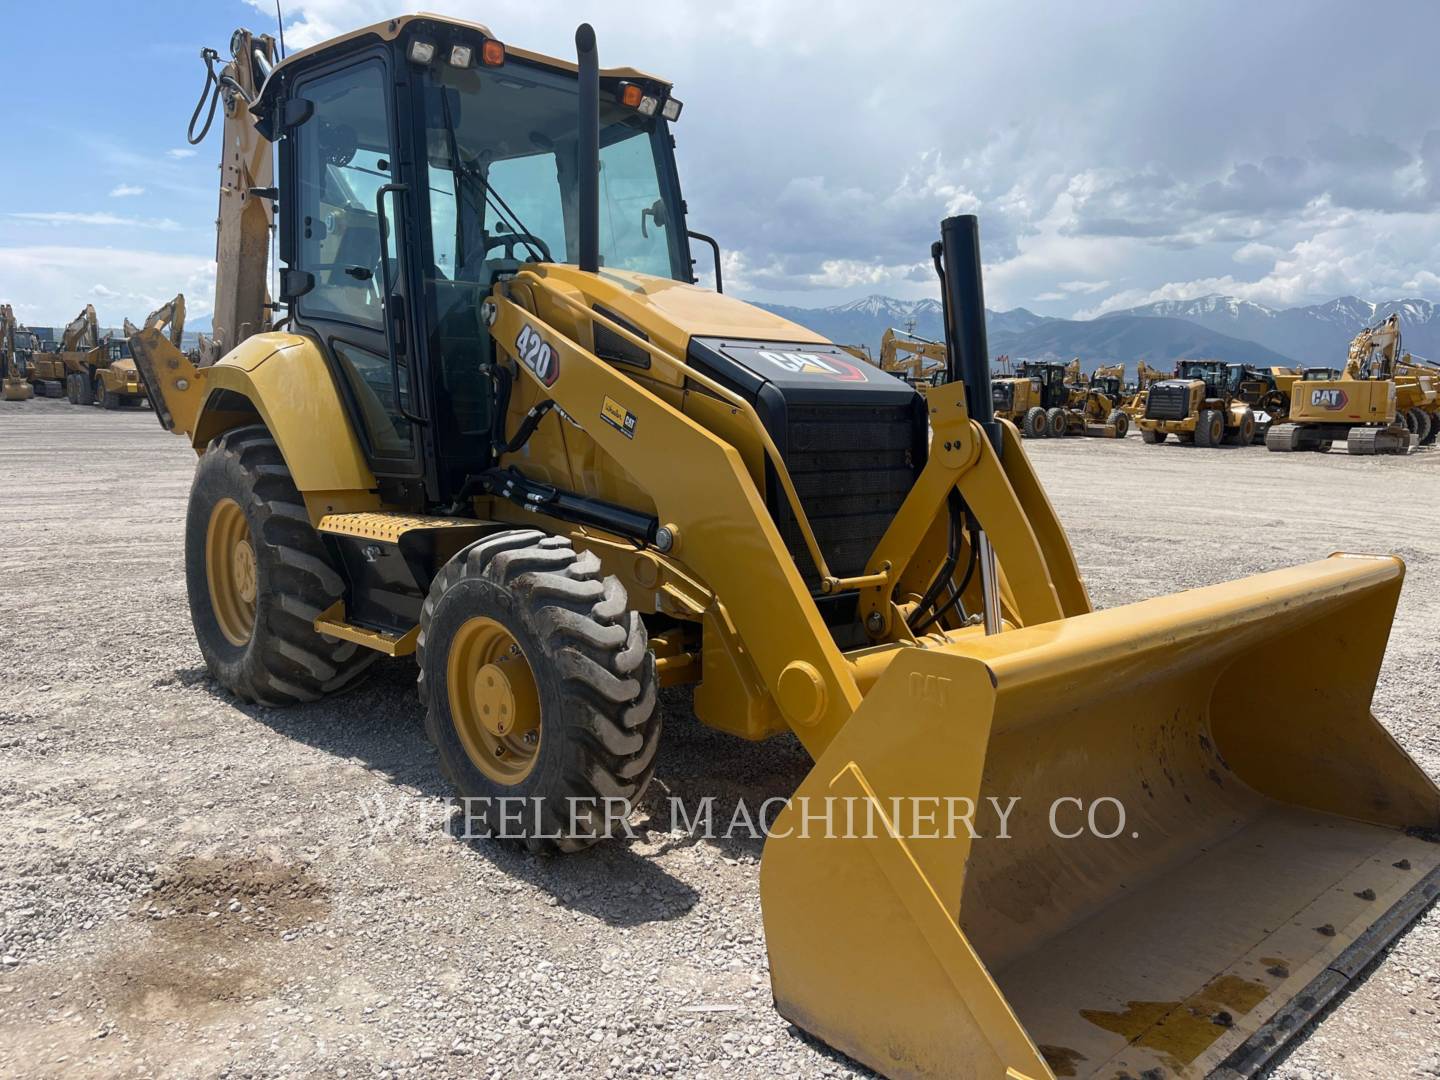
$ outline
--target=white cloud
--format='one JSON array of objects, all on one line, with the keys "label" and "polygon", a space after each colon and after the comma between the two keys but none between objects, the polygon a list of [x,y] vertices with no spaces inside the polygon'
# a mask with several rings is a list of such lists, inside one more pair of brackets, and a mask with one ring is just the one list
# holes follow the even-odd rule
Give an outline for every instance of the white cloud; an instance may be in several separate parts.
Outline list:
[{"label": "white cloud", "polygon": [[1059,283],[1058,288],[1061,294],[1091,294],[1102,291],[1110,286],[1110,281],[1068,281]]},{"label": "white cloud", "polygon": [[114,198],[133,197],[142,195],[145,191],[144,187],[122,183],[112,189],[109,193],[110,197]]},{"label": "white cloud", "polygon": [[150,219],[100,212],[49,211],[45,212],[9,212],[6,216],[22,221],[61,226],[124,227],[174,231],[180,228],[177,222],[169,218]]},{"label": "white cloud", "polygon": [[127,316],[137,321],[179,292],[186,293],[187,309],[193,318],[210,313],[213,303],[215,268],[209,254],[172,254],[128,247],[118,248],[86,246],[38,245],[0,248],[0,295],[13,303],[18,317],[29,325],[64,325],[88,299],[96,302],[102,323],[118,325]]},{"label": "white cloud", "polygon": [[184,148],[173,148],[165,151],[166,157],[173,159],[186,159],[196,156],[197,151],[192,148],[186,147]]}]

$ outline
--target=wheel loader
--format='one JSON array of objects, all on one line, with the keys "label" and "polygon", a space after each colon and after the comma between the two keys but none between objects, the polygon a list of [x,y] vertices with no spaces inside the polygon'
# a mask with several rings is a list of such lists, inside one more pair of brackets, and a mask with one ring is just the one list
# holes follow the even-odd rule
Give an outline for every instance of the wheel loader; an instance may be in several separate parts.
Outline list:
[{"label": "wheel loader", "polygon": [[[600,68],[593,31],[580,27],[573,61],[521,49],[472,22],[406,14],[275,61],[271,39],[240,30],[223,67],[206,52],[209,103],[225,110],[219,275],[226,355],[198,369],[154,327],[131,340],[162,425],[189,440],[199,456],[184,532],[187,590],[197,641],[214,678],[245,701],[289,706],[355,687],[376,656],[415,656],[426,729],[446,778],[501,840],[564,852],[599,840],[646,790],[662,730],[656,686],[690,684],[699,720],[747,740],[793,733],[815,764],[768,829],[759,882],[775,1007],[796,1025],[887,1077],[1252,1076],[1431,902],[1440,884],[1440,791],[1377,722],[1369,708],[1405,568],[1393,555],[1339,555],[1253,578],[1098,612],[1014,425],[993,415],[976,219],[947,218],[929,254],[945,298],[946,381],[916,390],[776,314],[696,286],[672,138],[682,110],[669,81],[629,67]],[[281,268],[274,310],[261,274],[238,274],[239,252],[260,250],[276,207]],[[1003,826],[963,815],[965,805],[1009,807]],[[535,809],[505,818],[504,799]]]},{"label": "wheel loader", "polygon": [[1172,433],[1178,441],[1204,447],[1217,447],[1223,444],[1245,446],[1255,441],[1257,424],[1254,409],[1238,394],[1243,371],[1240,366],[1213,360],[1181,360],[1176,376],[1152,382],[1147,389],[1144,414],[1138,422],[1144,443],[1153,445],[1164,443]]},{"label": "wheel loader", "polygon": [[0,305],[0,401],[24,401],[33,397],[33,389],[21,366],[17,343],[18,329],[11,304]]},{"label": "wheel loader", "polygon": [[1337,378],[1331,375],[1332,369],[1306,370],[1303,381],[1296,385],[1287,422],[1272,427],[1265,437],[1266,447],[1272,452],[1328,451],[1335,442],[1343,442],[1351,455],[1408,454],[1418,441],[1398,407],[1395,369],[1401,346],[1401,332],[1398,314],[1393,314],[1376,326],[1363,328],[1350,343],[1346,366]]}]

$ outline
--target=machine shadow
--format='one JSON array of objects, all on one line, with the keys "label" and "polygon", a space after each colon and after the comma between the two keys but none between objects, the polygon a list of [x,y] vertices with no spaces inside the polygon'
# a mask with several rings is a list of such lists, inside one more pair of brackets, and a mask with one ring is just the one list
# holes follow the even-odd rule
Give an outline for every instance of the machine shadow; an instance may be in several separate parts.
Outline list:
[{"label": "machine shadow", "polygon": [[[447,823],[443,806],[436,809],[434,825],[511,877],[542,890],[563,907],[615,926],[632,926],[681,918],[699,902],[699,892],[656,861],[666,853],[699,844],[714,846],[723,857],[737,862],[758,862],[764,838],[754,827],[767,800],[781,800],[796,788],[811,764],[795,739],[786,736],[761,744],[747,743],[704,727],[693,715],[688,692],[662,692],[665,726],[652,783],[630,817],[632,837],[621,835],[582,852],[561,856],[529,852],[521,843],[468,835],[464,813],[439,769],[437,754],[423,732],[412,662],[382,659],[357,687],[316,703],[289,708],[267,708],[240,701],[213,680],[203,666],[176,670],[172,678],[181,685],[198,687],[282,736],[361,765],[392,784],[451,807]],[[772,820],[780,804],[772,802],[767,817]]]}]

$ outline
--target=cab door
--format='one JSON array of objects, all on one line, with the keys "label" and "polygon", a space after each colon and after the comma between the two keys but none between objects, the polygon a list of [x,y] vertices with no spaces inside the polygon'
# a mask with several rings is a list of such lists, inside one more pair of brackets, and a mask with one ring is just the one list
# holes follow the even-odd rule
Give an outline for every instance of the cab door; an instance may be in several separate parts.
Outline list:
[{"label": "cab door", "polygon": [[402,220],[392,79],[387,52],[378,49],[308,74],[294,84],[286,103],[281,157],[286,183],[280,209],[287,268],[282,277],[282,297],[290,302],[294,328],[320,343],[386,501],[403,506],[423,504],[421,441],[423,419],[418,415],[405,275],[400,264]]}]

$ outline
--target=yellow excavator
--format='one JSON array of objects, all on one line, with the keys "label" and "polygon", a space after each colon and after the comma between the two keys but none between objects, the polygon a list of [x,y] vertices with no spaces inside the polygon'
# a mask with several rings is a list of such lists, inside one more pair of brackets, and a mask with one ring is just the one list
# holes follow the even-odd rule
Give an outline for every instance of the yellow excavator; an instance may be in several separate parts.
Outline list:
[{"label": "yellow excavator", "polygon": [[16,339],[18,328],[11,304],[0,305],[0,401],[24,401],[33,397],[33,388],[20,365]]},{"label": "yellow excavator", "polygon": [[1334,442],[1343,442],[1350,455],[1407,454],[1417,441],[1404,413],[1399,410],[1397,398],[1396,364],[1401,355],[1401,328],[1398,314],[1392,314],[1376,326],[1363,328],[1350,343],[1345,367],[1338,377],[1310,378],[1330,374],[1325,370],[1307,372],[1302,380],[1292,385],[1290,411],[1285,423],[1272,426],[1265,436],[1266,447],[1273,452],[1328,451]]},{"label": "yellow excavator", "polygon": [[[775,1007],[798,1026],[888,1077],[1004,1078],[1252,1076],[1431,902],[1440,884],[1440,791],[1376,720],[1369,708],[1405,569],[1397,557],[1354,553],[1109,610],[1094,611],[1070,546],[1012,424],[993,418],[976,218],[947,218],[929,253],[945,297],[945,381],[915,389],[780,316],[696,285],[672,137],[682,110],[669,81],[630,67],[600,68],[593,30],[580,27],[574,60],[524,50],[472,22],[404,14],[276,61],[270,38],[237,31],[224,67],[207,51],[207,95],[225,109],[217,321],[225,356],[198,368],[154,327],[131,341],[163,426],[188,439],[199,457],[184,533],[189,608],[202,655],[219,683],[248,701],[287,706],[355,686],[375,657],[415,655],[425,726],[446,777],[491,832],[541,850],[574,850],[615,831],[650,779],[661,729],[656,686],[690,684],[699,720],[747,740],[794,732],[815,764],[770,828],[759,876]],[[278,205],[279,311],[268,306],[264,273],[237,274],[244,251],[261,252]]]},{"label": "yellow excavator", "polygon": [[895,375],[914,386],[935,384],[944,375],[946,360],[946,347],[943,343],[920,337],[908,331],[888,328],[882,334],[879,365],[882,371]]}]

